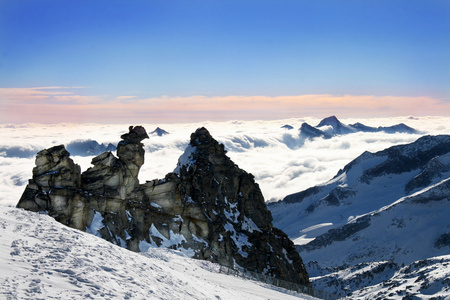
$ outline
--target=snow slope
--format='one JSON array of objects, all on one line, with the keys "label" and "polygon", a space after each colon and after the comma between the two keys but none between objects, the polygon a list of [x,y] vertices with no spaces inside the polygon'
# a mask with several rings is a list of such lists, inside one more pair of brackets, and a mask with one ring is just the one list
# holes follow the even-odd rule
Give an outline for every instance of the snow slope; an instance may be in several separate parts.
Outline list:
[{"label": "snow slope", "polygon": [[[381,299],[388,297],[400,299],[405,296],[424,298],[445,296],[450,298],[450,292],[446,278],[450,276],[449,262],[450,244],[450,150],[450,135],[425,136],[410,144],[395,146],[376,153],[366,152],[348,164],[330,181],[286,197],[282,202],[268,204],[274,218],[274,225],[285,231],[294,241],[305,263],[315,288],[342,295],[372,299],[381,295]],[[438,270],[439,276],[432,276],[432,270]],[[427,269],[419,269],[418,265],[427,265]],[[399,286],[403,286],[403,291],[398,293]]]},{"label": "snow slope", "polygon": [[207,262],[189,259],[178,252],[157,248],[149,248],[148,252],[141,254],[128,251],[93,235],[69,228],[57,222],[51,217],[0,205],[0,298],[13,299],[224,299],[300,299],[314,299],[310,296],[295,294],[283,293],[265,284],[217,273],[218,266]]}]

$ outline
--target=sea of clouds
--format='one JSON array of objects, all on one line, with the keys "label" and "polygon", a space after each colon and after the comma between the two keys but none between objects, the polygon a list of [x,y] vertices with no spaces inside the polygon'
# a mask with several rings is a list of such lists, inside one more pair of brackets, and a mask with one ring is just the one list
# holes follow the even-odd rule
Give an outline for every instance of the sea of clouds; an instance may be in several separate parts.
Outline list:
[{"label": "sea of clouds", "polygon": [[[200,127],[206,127],[214,138],[224,144],[230,158],[241,168],[254,175],[267,201],[279,200],[290,194],[324,182],[330,179],[349,162],[365,151],[375,152],[394,145],[409,143],[424,135],[450,134],[450,117],[411,117],[356,119],[339,119],[344,125],[359,122],[372,127],[387,126],[403,123],[419,131],[419,134],[356,133],[325,139],[304,140],[299,137],[299,128],[304,121],[315,127],[320,122],[319,118],[308,117],[270,121],[247,121],[207,122],[183,124],[133,124],[131,120],[129,124],[58,124],[54,125],[34,124],[0,124],[0,205],[16,205],[28,181],[31,177],[36,152],[62,143],[72,150],[71,158],[80,165],[83,171],[87,169],[95,152],[107,148],[108,144],[116,145],[120,140],[120,135],[128,132],[128,125],[143,125],[150,134],[158,126],[170,133],[164,136],[150,135],[150,139],[143,140],[146,149],[145,162],[139,176],[141,182],[163,177],[174,170],[178,160],[188,143],[191,133]],[[292,131],[280,127],[287,124],[293,126]]]}]

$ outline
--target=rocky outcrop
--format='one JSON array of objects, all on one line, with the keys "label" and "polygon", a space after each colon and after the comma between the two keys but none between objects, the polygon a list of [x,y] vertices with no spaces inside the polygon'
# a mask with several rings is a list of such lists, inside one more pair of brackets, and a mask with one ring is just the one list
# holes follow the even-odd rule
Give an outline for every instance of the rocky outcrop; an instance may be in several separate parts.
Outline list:
[{"label": "rocky outcrop", "polygon": [[168,173],[164,179],[157,179],[140,184],[138,180],[139,169],[144,164],[144,150],[141,141],[148,137],[143,127],[138,126],[129,128],[129,133],[122,135],[117,148],[117,157],[108,151],[91,159],[93,166],[81,174],[79,166],[73,163],[63,145],[38,152],[32,178],[17,206],[34,211],[46,211],[62,223],[97,235],[116,244],[134,251],[146,251],[151,245],[181,250],[190,257],[207,260],[228,266],[242,268],[300,284],[309,285],[309,278],[299,255],[290,239],[280,230],[273,227],[271,213],[267,210],[263,196],[253,176],[236,166],[227,155],[223,145],[214,140],[205,128],[201,128],[191,135],[190,143],[178,163],[173,173]]}]

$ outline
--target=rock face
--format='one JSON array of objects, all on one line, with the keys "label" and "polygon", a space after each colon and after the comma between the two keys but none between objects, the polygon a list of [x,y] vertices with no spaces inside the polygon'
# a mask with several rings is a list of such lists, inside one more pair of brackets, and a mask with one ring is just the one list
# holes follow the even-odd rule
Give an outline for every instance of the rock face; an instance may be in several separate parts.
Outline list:
[{"label": "rock face", "polygon": [[164,179],[156,179],[139,185],[138,176],[139,170],[144,162],[144,150],[141,141],[148,137],[143,127],[130,127],[129,133],[122,135],[122,139],[117,148],[117,157],[110,152],[106,152],[92,159],[93,166],[81,174],[79,166],[73,163],[63,145],[38,152],[32,178],[27,186],[17,206],[34,211],[46,211],[57,220],[69,226],[92,233],[116,244],[134,251],[145,251],[151,246],[161,246],[180,250],[191,257],[208,260],[228,266],[242,268],[300,284],[309,285],[309,279],[301,258],[287,235],[273,226],[271,213],[267,209],[262,194],[252,175],[242,170],[227,157],[223,145],[214,140],[205,128],[201,128],[191,135],[190,143],[180,159],[174,172],[167,174]]}]

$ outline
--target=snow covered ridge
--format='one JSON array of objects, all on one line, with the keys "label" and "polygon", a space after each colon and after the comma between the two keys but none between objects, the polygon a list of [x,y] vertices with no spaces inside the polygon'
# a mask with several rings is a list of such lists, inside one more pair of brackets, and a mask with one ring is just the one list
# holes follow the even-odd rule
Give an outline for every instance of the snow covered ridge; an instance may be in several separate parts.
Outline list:
[{"label": "snow covered ridge", "polygon": [[258,300],[263,299],[314,299],[308,296],[291,295],[268,285],[218,273],[219,265],[204,261],[190,259],[180,252],[161,248],[150,247],[145,253],[134,253],[97,237],[62,225],[49,216],[0,205],[0,298],[5,299],[193,299],[225,299],[229,300],[240,299]]},{"label": "snow covered ridge", "polygon": [[117,148],[117,157],[108,151],[92,158],[93,167],[83,172],[72,160],[62,144],[42,151],[37,154],[33,176],[16,206],[37,212],[44,211],[61,223],[96,235],[124,248],[142,253],[153,247],[163,247],[180,250],[187,256],[219,263],[226,266],[240,268],[306,286],[310,285],[308,275],[301,259],[292,242],[285,233],[273,227],[271,214],[267,209],[263,196],[252,175],[239,168],[226,154],[223,144],[219,144],[205,128],[199,128],[191,135],[190,144],[179,160],[176,172],[167,174],[164,179],[157,179],[140,184],[138,178],[139,171],[144,162],[145,153],[142,141],[149,136],[142,126],[130,126],[129,133],[123,134]]},{"label": "snow covered ridge", "polygon": [[[283,201],[268,205],[274,217],[274,224],[285,231],[294,240],[312,278],[313,287],[337,294],[372,299],[377,297],[394,299],[406,296],[417,296],[421,298],[450,296],[447,280],[450,275],[448,267],[448,257],[436,258],[447,255],[450,250],[450,159],[450,135],[425,136],[410,144],[395,146],[376,153],[366,152],[348,164],[332,179],[326,183],[286,197]],[[428,265],[418,273],[414,273],[417,265],[422,263]],[[403,292],[397,285],[404,287]],[[439,276],[431,275],[437,272]]]}]

